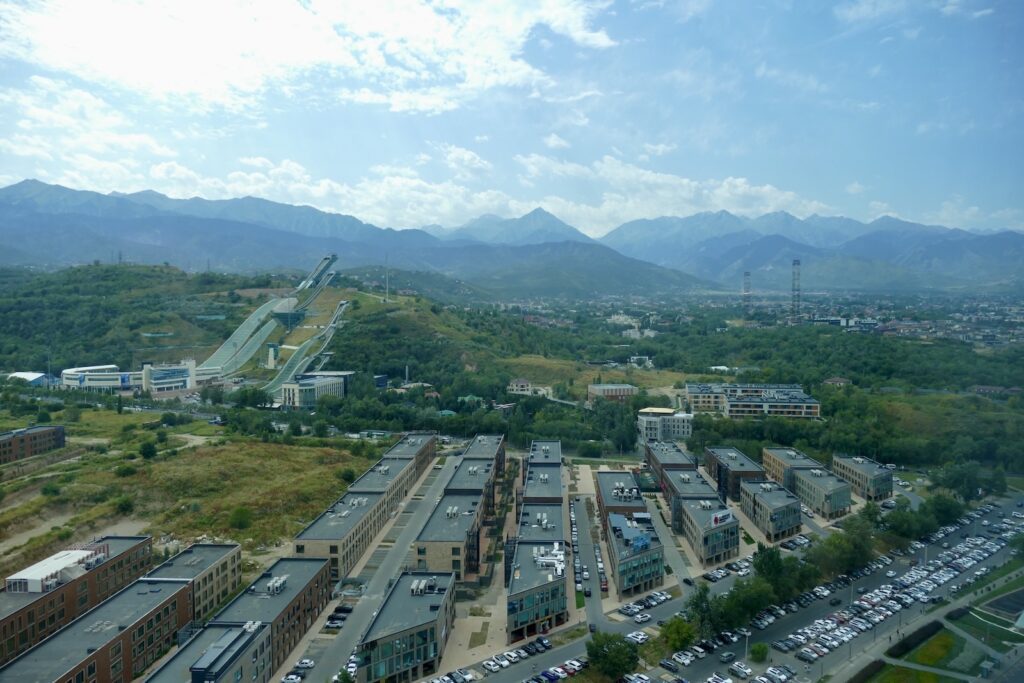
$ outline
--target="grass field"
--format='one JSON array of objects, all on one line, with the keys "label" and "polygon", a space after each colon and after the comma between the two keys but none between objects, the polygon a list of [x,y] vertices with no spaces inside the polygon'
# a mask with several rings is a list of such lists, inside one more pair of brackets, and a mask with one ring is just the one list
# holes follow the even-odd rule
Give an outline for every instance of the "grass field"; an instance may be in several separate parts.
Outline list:
[{"label": "grass field", "polygon": [[928,672],[924,672],[912,669],[890,665],[888,665],[877,674],[869,679],[868,683],[959,683],[960,679],[946,676],[941,676]]},{"label": "grass field", "polygon": [[591,367],[581,362],[563,359],[549,358],[537,355],[524,355],[500,360],[497,362],[515,376],[527,378],[533,383],[546,386],[573,381],[570,391],[578,400],[586,397],[587,384],[594,383],[599,375],[603,383],[628,383],[643,388],[667,387],[686,380],[686,374],[679,372],[660,370],[616,369]]},{"label": "grass field", "polygon": [[[999,580],[1003,577],[1021,568],[1024,564],[1024,558],[1011,558],[1010,560],[980,579],[970,586],[970,590],[974,592]],[[979,604],[986,601],[991,598],[994,594],[987,594],[971,604]],[[999,595],[1004,591],[999,591]]]},{"label": "grass field", "polygon": [[954,669],[949,665],[959,658],[968,645],[966,640],[947,629],[943,629],[913,650],[903,658],[907,661],[927,666],[958,671],[970,674],[976,674],[980,669],[980,665],[985,657],[983,652],[975,647],[969,648],[977,655],[965,663],[961,657],[961,664],[967,664]]},{"label": "grass field", "polygon": [[1007,476],[1007,482],[1008,486],[1019,491],[1024,491],[1024,476]]},{"label": "grass field", "polygon": [[[971,613],[954,622],[956,626],[969,633],[980,641],[1001,652],[1007,652],[1018,643],[1024,642],[1024,635],[998,627],[997,625],[989,624]],[[987,614],[984,619],[994,622],[1001,621]]]}]

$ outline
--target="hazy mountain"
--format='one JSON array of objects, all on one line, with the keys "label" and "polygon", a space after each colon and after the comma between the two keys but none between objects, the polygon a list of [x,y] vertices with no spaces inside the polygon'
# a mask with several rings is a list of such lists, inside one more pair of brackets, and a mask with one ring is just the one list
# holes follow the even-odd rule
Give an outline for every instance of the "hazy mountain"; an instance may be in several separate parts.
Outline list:
[{"label": "hazy mountain", "polygon": [[504,244],[521,245],[571,241],[582,242],[592,242],[591,238],[541,208],[537,208],[529,213],[517,218],[506,219],[490,214],[486,214],[470,221],[464,225],[443,235],[443,239],[476,241],[491,244]]}]

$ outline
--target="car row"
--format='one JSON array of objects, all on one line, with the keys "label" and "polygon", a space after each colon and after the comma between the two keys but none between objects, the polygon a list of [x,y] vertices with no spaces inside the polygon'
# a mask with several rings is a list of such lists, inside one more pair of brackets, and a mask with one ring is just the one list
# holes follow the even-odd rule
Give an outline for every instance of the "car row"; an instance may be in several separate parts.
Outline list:
[{"label": "car row", "polygon": [[494,673],[535,655],[550,649],[553,647],[549,640],[544,637],[540,637],[532,641],[525,643],[522,647],[510,650],[506,652],[497,654],[492,657],[481,662],[481,666],[490,673]]},{"label": "car row", "polygon": [[468,683],[476,679],[476,676],[471,672],[465,669],[457,669],[437,678],[431,679],[430,683]]},{"label": "car row", "polygon": [[580,656],[566,661],[563,664],[543,670],[538,674],[530,678],[525,679],[523,683],[552,683],[575,675],[581,671],[589,665],[588,659],[584,656]]}]

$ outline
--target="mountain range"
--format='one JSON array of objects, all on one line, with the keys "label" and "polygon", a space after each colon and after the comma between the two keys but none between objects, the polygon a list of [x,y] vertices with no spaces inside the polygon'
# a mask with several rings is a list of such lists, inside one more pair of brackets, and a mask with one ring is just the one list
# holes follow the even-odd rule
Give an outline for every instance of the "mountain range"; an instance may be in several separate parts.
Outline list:
[{"label": "mountain range", "polygon": [[540,208],[514,219],[486,214],[458,227],[427,226],[403,231],[378,227],[350,216],[250,197],[224,200],[174,199],[153,191],[101,194],[27,180],[0,190],[0,265],[60,266],[110,260],[118,254],[131,261],[146,263],[170,262],[190,270],[213,269],[235,271],[304,268],[327,252],[337,253],[340,268],[353,268],[389,264],[398,268],[454,278],[490,298],[547,297],[585,298],[597,295],[655,294],[719,288],[736,289],[747,271],[756,290],[788,289],[793,259],[801,259],[804,289],[900,291],[978,287],[1021,288],[1024,284],[1024,233],[1009,231],[987,234],[914,223],[887,216],[865,223],[850,218],[813,215],[803,219],[781,211],[750,219],[724,211],[630,221],[595,240]]}]

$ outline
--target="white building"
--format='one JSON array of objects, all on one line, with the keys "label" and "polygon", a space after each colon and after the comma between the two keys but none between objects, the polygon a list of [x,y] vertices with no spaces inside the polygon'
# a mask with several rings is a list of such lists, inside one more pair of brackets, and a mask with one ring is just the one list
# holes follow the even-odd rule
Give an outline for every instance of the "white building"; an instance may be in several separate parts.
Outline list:
[{"label": "white building", "polygon": [[281,388],[281,402],[283,407],[308,410],[315,409],[319,398],[323,396],[336,396],[342,398],[347,394],[347,385],[355,371],[323,371],[298,375],[290,382],[282,383]]},{"label": "white building", "polygon": [[66,369],[61,372],[61,386],[70,389],[77,389],[107,391],[130,391],[138,389],[156,394],[171,391],[192,390],[196,385],[196,366],[194,360],[188,360],[178,364],[145,364],[141,371],[121,372],[117,365],[90,366]]},{"label": "white building", "polygon": [[692,435],[693,419],[693,414],[679,411],[669,408],[652,408],[641,409],[638,413],[637,423],[638,439],[642,444],[651,441],[657,441],[670,442],[688,439]]}]

